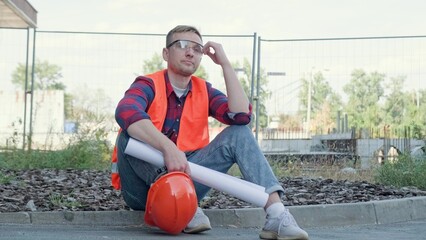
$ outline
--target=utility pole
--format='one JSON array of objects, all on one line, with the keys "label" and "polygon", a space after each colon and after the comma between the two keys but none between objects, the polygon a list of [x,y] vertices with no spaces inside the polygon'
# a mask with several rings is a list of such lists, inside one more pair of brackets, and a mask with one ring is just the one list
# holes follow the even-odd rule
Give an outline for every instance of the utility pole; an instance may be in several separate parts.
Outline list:
[{"label": "utility pole", "polygon": [[306,128],[307,134],[310,135],[310,127],[311,111],[311,107],[312,89],[312,81],[313,75],[312,71],[314,70],[311,70],[311,71],[308,82],[308,92],[307,111]]}]

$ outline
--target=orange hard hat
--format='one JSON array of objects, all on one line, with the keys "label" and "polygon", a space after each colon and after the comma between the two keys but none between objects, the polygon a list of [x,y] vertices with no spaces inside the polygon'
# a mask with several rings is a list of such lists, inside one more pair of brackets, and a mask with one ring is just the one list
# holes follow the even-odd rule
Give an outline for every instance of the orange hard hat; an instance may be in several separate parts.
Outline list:
[{"label": "orange hard hat", "polygon": [[179,234],[187,225],[193,217],[197,208],[197,198],[194,185],[192,181],[188,175],[182,172],[170,172],[157,179],[151,186],[148,193],[144,218],[146,224],[153,226],[156,226],[170,234]]}]

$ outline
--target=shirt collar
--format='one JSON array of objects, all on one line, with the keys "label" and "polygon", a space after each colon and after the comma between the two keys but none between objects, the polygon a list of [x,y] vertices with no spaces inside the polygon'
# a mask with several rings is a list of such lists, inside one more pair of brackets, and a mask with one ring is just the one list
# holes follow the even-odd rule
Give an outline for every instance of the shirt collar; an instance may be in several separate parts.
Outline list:
[{"label": "shirt collar", "polygon": [[[167,97],[171,97],[169,96],[174,92],[173,87],[170,82],[167,72],[166,70],[165,73],[166,87],[166,91]],[[189,82],[188,89],[185,95],[190,92],[192,91],[192,80]]]}]

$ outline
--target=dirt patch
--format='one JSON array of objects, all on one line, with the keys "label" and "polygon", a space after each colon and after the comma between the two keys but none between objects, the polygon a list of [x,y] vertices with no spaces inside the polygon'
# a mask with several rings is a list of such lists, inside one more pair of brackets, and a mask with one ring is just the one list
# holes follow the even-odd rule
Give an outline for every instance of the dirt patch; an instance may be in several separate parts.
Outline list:
[{"label": "dirt patch", "polygon": [[[36,170],[22,170],[16,171],[0,169],[0,212],[41,211],[109,211],[129,209],[123,200],[120,193],[112,188],[110,182],[110,173],[106,171],[84,170],[52,170],[48,169]],[[415,188],[397,188],[360,181],[335,181],[330,179],[284,178],[280,180],[286,192],[282,199],[283,203],[288,206],[366,202],[376,200],[394,199],[419,196],[426,196],[426,191],[421,191]],[[213,189],[201,203],[202,208],[211,209],[249,208],[255,206]]]}]

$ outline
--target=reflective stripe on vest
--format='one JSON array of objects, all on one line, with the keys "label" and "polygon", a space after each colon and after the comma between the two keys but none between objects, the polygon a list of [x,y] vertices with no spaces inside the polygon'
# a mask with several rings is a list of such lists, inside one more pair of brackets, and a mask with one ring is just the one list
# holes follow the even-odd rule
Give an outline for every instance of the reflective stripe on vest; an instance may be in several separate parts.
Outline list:
[{"label": "reflective stripe on vest", "polygon": [[[181,118],[179,134],[177,141],[178,148],[183,151],[190,151],[202,148],[209,143],[208,118],[208,112],[209,106],[207,89],[205,81],[199,77],[191,76],[192,86],[191,92],[189,92],[186,98]],[[153,80],[155,88],[155,97],[147,112],[156,128],[161,132],[167,113],[167,97],[165,79],[166,69],[146,76]],[[115,146],[112,155],[111,175],[112,185],[117,190],[121,189],[121,186],[117,163],[118,162],[117,153],[117,146]],[[121,132],[121,128],[118,133],[118,136]]]},{"label": "reflective stripe on vest", "polygon": [[[113,149],[112,155],[111,158],[111,182],[114,189],[119,190],[121,189],[121,184],[119,175],[118,170],[118,164],[117,149],[117,145],[115,145]],[[117,135],[117,140],[122,130],[120,128]]]}]

